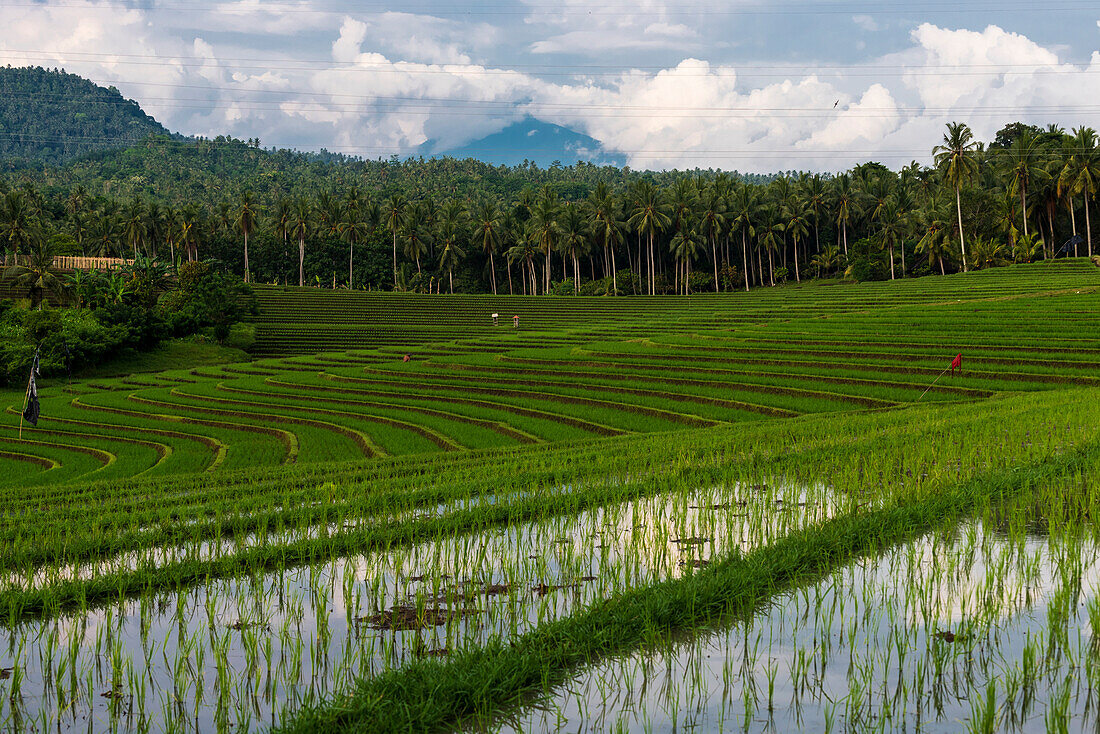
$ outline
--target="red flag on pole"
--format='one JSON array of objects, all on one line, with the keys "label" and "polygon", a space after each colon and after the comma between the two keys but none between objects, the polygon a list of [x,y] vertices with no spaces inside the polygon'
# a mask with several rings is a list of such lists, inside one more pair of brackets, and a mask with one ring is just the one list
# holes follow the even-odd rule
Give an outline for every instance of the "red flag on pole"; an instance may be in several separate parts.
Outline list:
[{"label": "red flag on pole", "polygon": [[958,353],[956,357],[952,361],[950,367],[953,377],[956,369],[961,370],[962,354]]}]

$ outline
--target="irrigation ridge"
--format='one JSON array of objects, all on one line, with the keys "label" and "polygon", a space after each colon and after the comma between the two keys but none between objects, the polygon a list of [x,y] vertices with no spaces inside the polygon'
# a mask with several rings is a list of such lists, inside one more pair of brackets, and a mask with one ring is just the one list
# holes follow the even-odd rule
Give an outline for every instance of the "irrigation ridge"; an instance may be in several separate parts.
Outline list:
[{"label": "irrigation ridge", "polygon": [[[0,434],[0,476],[21,485],[230,470],[469,450],[507,449],[525,445],[677,430],[828,412],[894,408],[913,402],[980,400],[1003,391],[1044,390],[1067,384],[1100,385],[1100,269],[1079,260],[888,284],[814,285],[683,299],[438,297],[259,287],[258,358],[253,362],[42,386],[42,422],[18,439],[17,398],[9,398],[7,427]],[[926,390],[958,351],[964,354],[964,371]]]},{"label": "irrigation ridge", "polygon": [[[41,420],[19,436],[19,394],[8,393],[0,443],[0,601],[0,729],[103,730],[242,730],[268,726],[284,731],[534,730],[616,720],[622,730],[679,726],[688,710],[707,728],[765,708],[781,729],[828,729],[836,716],[856,730],[871,717],[898,723],[1041,717],[1048,710],[1086,721],[1092,703],[1063,693],[1093,644],[1084,627],[1100,623],[1100,599],[1087,580],[1100,578],[1100,538],[1078,539],[1100,509],[1100,270],[1085,260],[1066,260],[886,283],[817,283],[686,298],[436,297],[259,287],[257,357],[253,361],[40,385]],[[1018,670],[997,645],[1012,619],[1039,669]],[[685,676],[676,655],[709,645],[720,652]],[[661,702],[646,694],[651,671],[665,671]],[[942,375],[959,352],[962,373]],[[773,691],[780,658],[789,673]]]}]

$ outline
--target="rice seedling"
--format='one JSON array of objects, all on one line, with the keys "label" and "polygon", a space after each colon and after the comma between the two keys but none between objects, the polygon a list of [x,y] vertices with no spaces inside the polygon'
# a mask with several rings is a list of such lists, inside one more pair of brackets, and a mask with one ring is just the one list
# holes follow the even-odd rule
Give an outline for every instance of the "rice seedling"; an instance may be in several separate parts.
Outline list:
[{"label": "rice seedling", "polygon": [[[0,730],[220,731],[326,727],[611,730],[902,729],[958,722],[976,731],[1093,724],[1086,681],[1097,680],[1095,630],[1100,621],[1097,539],[1089,518],[1096,503],[1100,330],[1094,274],[1067,269],[974,275],[967,302],[946,303],[941,283],[908,282],[851,292],[805,289],[784,305],[790,320],[774,320],[774,295],[705,298],[695,302],[531,300],[545,328],[507,335],[465,325],[485,302],[456,297],[454,314],[436,313],[433,301],[409,297],[405,332],[377,320],[378,295],[339,294],[346,322],[326,324],[333,307],[290,292],[261,292],[261,316],[263,360],[77,385],[74,396],[42,390],[43,421],[29,441],[0,432],[0,463],[25,468],[0,475]],[[940,369],[942,343],[966,345],[966,374],[921,395]],[[366,348],[313,354],[316,338],[360,339],[365,330],[379,337]],[[1039,331],[1052,318],[1066,325],[1058,334]],[[407,349],[432,344],[406,364]],[[1027,307],[1041,297],[1045,317]]]}]

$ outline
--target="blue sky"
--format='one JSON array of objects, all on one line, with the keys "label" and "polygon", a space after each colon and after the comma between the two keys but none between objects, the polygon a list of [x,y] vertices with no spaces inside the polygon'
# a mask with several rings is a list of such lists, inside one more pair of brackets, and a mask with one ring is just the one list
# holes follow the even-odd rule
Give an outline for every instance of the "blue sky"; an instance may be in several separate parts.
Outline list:
[{"label": "blue sky", "polygon": [[1077,0],[977,2],[734,2],[649,0],[597,3],[582,0],[466,3],[311,0],[269,1],[165,0],[137,3],[114,0],[5,0],[0,6],[0,64],[58,66],[121,89],[169,127],[188,134],[259,137],[265,145],[332,150],[372,157],[462,147],[529,117],[586,134],[636,168],[713,167],[751,171],[798,169],[834,171],[871,158],[896,168],[914,159],[926,161],[948,120],[964,120],[985,140],[1008,121],[1096,125],[1100,92],[1100,7]]}]

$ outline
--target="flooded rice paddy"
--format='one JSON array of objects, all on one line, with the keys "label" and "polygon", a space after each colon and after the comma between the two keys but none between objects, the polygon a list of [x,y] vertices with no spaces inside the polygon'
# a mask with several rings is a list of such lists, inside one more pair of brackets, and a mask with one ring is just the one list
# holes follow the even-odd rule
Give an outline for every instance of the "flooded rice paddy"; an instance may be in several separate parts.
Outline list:
[{"label": "flooded rice paddy", "polygon": [[[5,629],[0,644],[0,731],[247,731],[271,727],[302,706],[348,691],[356,679],[429,656],[442,656],[498,638],[507,639],[623,591],[682,576],[718,557],[749,551],[795,529],[821,522],[840,511],[828,487],[768,483],[713,487],[669,497],[649,498],[474,534],[459,534],[416,545],[273,573],[215,581],[178,592],[156,592],[74,615],[21,623]],[[185,555],[215,556],[233,549],[208,544],[182,549],[149,549],[139,557],[117,557],[88,567],[64,569],[66,578],[94,578],[96,573],[134,563],[155,563]],[[49,584],[59,573],[20,579],[21,585]],[[455,510],[461,505],[434,508],[432,517]]]},{"label": "flooded rice paddy", "polygon": [[496,732],[865,731],[951,732],[964,731],[1056,732],[1094,730],[1098,724],[1100,661],[1100,548],[1094,540],[1073,535],[1013,537],[975,523],[945,534],[932,534],[840,569],[814,584],[777,597],[749,621],[685,639],[670,639],[656,647],[585,669],[546,699],[493,727]]}]

